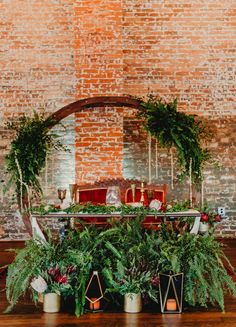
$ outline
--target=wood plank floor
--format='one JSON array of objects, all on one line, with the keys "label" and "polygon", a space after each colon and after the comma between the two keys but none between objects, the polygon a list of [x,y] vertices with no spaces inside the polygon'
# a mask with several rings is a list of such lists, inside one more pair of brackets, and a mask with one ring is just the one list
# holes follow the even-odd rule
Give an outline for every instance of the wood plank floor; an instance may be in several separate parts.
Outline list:
[{"label": "wood plank floor", "polygon": [[[107,313],[86,314],[79,318],[77,318],[71,314],[67,313],[50,314],[43,313],[41,307],[36,308],[33,304],[26,300],[19,303],[11,314],[3,314],[2,311],[6,308],[7,304],[5,297],[5,292],[0,292],[0,327],[9,326],[19,326],[23,327],[28,326],[39,327],[65,327],[84,326],[88,327],[92,326],[97,327],[166,327],[194,327],[206,327],[210,326],[217,327],[236,327],[236,300],[229,297],[226,298],[225,304],[226,304],[225,313],[222,313],[215,308],[204,312],[200,311],[185,311],[181,314],[161,314],[158,312],[149,313],[145,312],[137,314],[115,313]],[[228,246],[225,251],[230,259],[234,266],[236,266],[236,240],[231,240],[226,242]],[[4,288],[4,278],[0,278],[0,288]],[[6,257],[3,261],[6,262]],[[1,256],[0,258],[0,265],[1,263]]]}]

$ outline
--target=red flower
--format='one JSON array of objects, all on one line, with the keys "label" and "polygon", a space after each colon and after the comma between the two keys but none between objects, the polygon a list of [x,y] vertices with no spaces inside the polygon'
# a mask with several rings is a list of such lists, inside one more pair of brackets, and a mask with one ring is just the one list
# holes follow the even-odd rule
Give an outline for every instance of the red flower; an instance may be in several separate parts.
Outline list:
[{"label": "red flower", "polygon": [[65,275],[62,276],[60,275],[58,276],[56,281],[61,284],[64,284],[68,282],[68,277]]},{"label": "red flower", "polygon": [[162,212],[166,212],[167,208],[166,204],[162,204],[160,210]]},{"label": "red flower", "polygon": [[48,274],[55,277],[56,276],[60,275],[60,271],[58,267],[52,267],[48,269]]},{"label": "red flower", "polygon": [[216,222],[220,222],[221,220],[221,215],[217,214],[218,215],[215,215],[214,219]]},{"label": "red flower", "polygon": [[155,276],[151,278],[151,282],[153,286],[158,286],[160,284],[160,280],[159,277]]},{"label": "red flower", "polygon": [[201,221],[204,222],[208,222],[209,221],[209,217],[208,214],[204,213],[201,213]]}]

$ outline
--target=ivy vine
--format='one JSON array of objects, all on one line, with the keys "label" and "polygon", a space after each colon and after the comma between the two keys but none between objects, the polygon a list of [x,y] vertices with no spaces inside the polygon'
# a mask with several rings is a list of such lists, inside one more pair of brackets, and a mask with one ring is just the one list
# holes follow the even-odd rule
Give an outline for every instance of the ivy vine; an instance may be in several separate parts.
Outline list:
[{"label": "ivy vine", "polygon": [[169,149],[175,147],[177,151],[178,161],[183,171],[181,175],[184,176],[189,175],[190,169],[191,171],[193,182],[198,183],[202,178],[202,171],[204,164],[210,157],[208,149],[202,147],[201,141],[206,138],[209,134],[204,123],[201,121],[196,119],[196,116],[192,115],[188,115],[183,112],[177,111],[177,98],[171,102],[166,102],[152,95],[148,95],[147,100],[140,99],[140,106],[138,114],[139,117],[143,118],[144,126],[147,131],[155,138],[159,141],[160,145]]}]

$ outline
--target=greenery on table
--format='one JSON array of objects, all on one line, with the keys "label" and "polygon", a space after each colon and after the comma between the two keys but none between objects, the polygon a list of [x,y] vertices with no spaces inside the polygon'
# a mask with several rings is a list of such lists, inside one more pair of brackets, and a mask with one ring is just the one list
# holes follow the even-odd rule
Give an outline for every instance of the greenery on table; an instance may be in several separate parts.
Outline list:
[{"label": "greenery on table", "polygon": [[[89,202],[85,204],[73,204],[63,210],[63,212],[70,214],[76,213],[87,214],[111,214],[118,213],[122,216],[127,215],[141,215],[141,214],[145,215],[149,213],[157,213],[157,211],[144,206],[138,207],[134,207],[130,205],[122,205],[118,207],[105,205],[106,204],[93,204]],[[186,211],[189,210],[189,201],[184,201],[186,202],[181,202],[163,206],[161,213],[168,212]],[[41,204],[32,208],[33,213],[40,214],[44,215],[45,214],[53,213],[62,211],[61,209],[56,207],[52,205],[45,205]]]},{"label": "greenery on table", "polygon": [[200,141],[205,140],[209,133],[202,121],[196,119],[195,115],[188,115],[183,112],[177,111],[177,100],[170,102],[164,102],[163,100],[152,95],[148,95],[147,99],[141,99],[141,105],[138,116],[144,118],[144,125],[147,131],[158,140],[161,146],[168,148],[175,147],[177,151],[178,159],[180,166],[183,170],[183,175],[189,175],[191,169],[193,181],[197,182],[202,179],[202,171],[204,164],[209,158],[209,151],[203,148]]},{"label": "greenery on table", "polygon": [[10,152],[6,157],[6,163],[7,171],[10,176],[7,188],[13,184],[15,184],[17,196],[23,197],[29,192],[29,188],[38,195],[42,194],[42,190],[40,185],[39,176],[45,165],[46,156],[53,149],[65,149],[59,140],[56,140],[56,135],[52,133],[49,133],[50,128],[53,124],[53,120],[48,118],[46,121],[44,115],[39,115],[35,111],[33,117],[25,116],[21,116],[18,120],[7,123],[7,127],[14,132],[15,137],[11,144]]}]

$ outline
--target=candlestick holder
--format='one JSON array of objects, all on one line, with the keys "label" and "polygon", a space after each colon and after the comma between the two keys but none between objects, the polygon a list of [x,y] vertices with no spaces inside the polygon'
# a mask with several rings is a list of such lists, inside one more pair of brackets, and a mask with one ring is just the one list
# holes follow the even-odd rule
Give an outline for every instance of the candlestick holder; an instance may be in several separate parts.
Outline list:
[{"label": "candlestick holder", "polygon": [[145,199],[144,198],[144,193],[145,191],[144,186],[144,182],[141,182],[141,190],[140,188],[141,195],[140,202],[143,203],[144,203]]},{"label": "candlestick holder", "polygon": [[182,312],[183,290],[183,273],[178,273],[180,274],[159,274],[159,279],[160,281],[159,286],[160,296],[161,312],[164,313],[180,313]]},{"label": "candlestick holder", "polygon": [[132,202],[135,202],[136,198],[136,184],[131,184],[132,198]]},{"label": "candlestick holder", "polygon": [[75,201],[75,196],[76,188],[77,184],[69,184],[69,188],[71,201],[72,205]]}]

